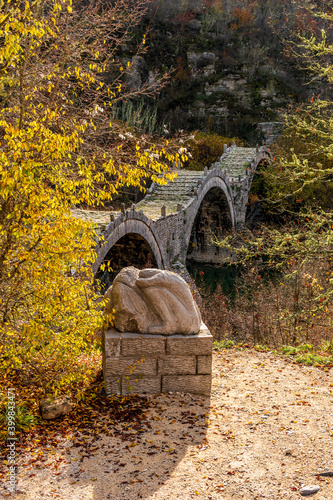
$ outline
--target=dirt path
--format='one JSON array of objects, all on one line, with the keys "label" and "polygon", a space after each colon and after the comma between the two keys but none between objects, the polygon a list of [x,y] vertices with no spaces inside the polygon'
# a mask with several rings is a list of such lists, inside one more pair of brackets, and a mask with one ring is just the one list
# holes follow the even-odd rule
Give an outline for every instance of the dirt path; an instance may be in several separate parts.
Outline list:
[{"label": "dirt path", "polygon": [[[214,354],[212,398],[195,397],[175,393],[156,397],[147,415],[146,425],[131,423],[127,430],[122,426],[114,427],[114,436],[101,435],[100,439],[95,440],[87,455],[69,440],[63,443],[63,447],[49,452],[47,465],[35,469],[26,457],[19,467],[18,486],[21,492],[13,496],[20,499],[113,500],[160,499],[185,500],[194,498],[211,499],[300,499],[301,485],[318,485],[321,489],[312,497],[318,500],[333,500],[333,477],[316,477],[320,472],[333,470],[333,371],[324,371],[318,368],[299,366],[286,359],[271,354],[246,351],[225,350]],[[108,422],[94,423],[100,427]]]}]

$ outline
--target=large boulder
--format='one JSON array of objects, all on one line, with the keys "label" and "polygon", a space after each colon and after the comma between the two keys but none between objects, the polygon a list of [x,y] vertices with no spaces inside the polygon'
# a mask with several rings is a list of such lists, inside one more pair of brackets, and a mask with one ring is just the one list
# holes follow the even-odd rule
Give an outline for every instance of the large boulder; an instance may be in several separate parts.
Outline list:
[{"label": "large boulder", "polygon": [[115,318],[114,322],[117,329],[122,332],[132,332],[146,334],[162,334],[166,335],[181,334],[191,335],[199,333],[201,322],[200,313],[187,284],[181,277],[171,272],[157,269],[149,269],[139,270],[133,267],[128,267],[121,270],[106,293],[105,298],[109,299],[105,310],[106,314],[113,313]]}]

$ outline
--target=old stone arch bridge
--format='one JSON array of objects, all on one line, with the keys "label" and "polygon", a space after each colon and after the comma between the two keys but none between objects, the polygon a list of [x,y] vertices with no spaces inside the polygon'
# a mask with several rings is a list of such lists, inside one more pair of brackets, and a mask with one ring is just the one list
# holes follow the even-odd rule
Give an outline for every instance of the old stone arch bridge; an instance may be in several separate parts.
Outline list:
[{"label": "old stone arch bridge", "polygon": [[97,275],[102,263],[108,261],[113,271],[118,271],[123,267],[129,265],[143,266],[147,264],[162,269],[170,269],[175,261],[185,264],[187,258],[202,262],[220,263],[223,258],[222,251],[211,242],[211,235],[222,236],[231,229],[239,229],[245,221],[248,199],[254,174],[261,163],[271,161],[271,154],[266,147],[248,148],[238,147],[234,145],[226,149],[219,161],[203,172],[180,170],[175,181],[165,186],[153,184],[144,199],[134,207],[112,215],[108,224],[100,226],[105,240],[97,249],[97,258],[93,265],[93,270]]}]

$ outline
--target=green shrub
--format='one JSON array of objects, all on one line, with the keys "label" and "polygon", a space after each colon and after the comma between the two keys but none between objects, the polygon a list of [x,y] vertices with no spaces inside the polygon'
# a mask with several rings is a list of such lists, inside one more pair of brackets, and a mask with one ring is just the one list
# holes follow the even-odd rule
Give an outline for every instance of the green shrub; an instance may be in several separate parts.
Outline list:
[{"label": "green shrub", "polygon": [[186,169],[198,171],[203,170],[205,166],[209,167],[220,158],[223,153],[224,143],[229,147],[233,141],[239,146],[241,145],[241,141],[237,138],[226,138],[214,133],[206,132],[198,132],[187,146],[192,158],[186,163]]},{"label": "green shrub", "polygon": [[[39,422],[39,418],[29,409],[22,404],[18,404],[15,408],[15,432],[19,432],[26,431],[36,426]],[[6,436],[7,434],[8,421],[7,412],[7,403],[2,395],[0,398],[0,436]]]}]

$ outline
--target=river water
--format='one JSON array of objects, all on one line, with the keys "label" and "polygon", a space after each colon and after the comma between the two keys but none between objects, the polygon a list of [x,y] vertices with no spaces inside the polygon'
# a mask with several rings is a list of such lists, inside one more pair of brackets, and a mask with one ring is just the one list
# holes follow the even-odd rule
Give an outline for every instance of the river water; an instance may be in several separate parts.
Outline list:
[{"label": "river water", "polygon": [[218,285],[219,284],[223,293],[231,299],[233,299],[236,292],[236,279],[241,276],[240,269],[233,265],[223,265],[217,266],[206,264],[191,262],[187,262],[186,266],[190,274],[194,280],[197,287],[202,291],[213,293]]}]

